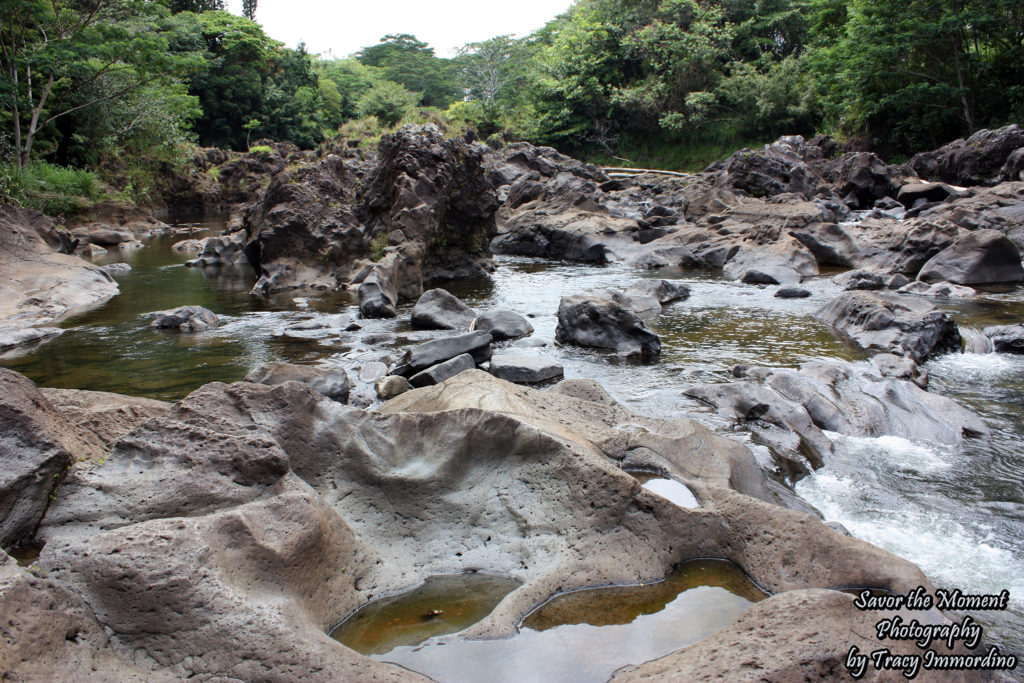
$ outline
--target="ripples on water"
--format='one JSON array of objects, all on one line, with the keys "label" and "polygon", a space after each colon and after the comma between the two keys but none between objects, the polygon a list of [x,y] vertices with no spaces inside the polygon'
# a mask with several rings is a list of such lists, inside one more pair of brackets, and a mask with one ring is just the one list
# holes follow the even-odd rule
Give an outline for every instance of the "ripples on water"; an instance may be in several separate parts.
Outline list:
[{"label": "ripples on water", "polygon": [[[812,313],[840,292],[827,277],[803,284],[814,294],[808,299],[776,300],[773,288],[742,285],[711,274],[637,271],[617,264],[599,267],[500,257],[493,282],[458,283],[449,289],[476,309],[509,308],[530,316],[543,348],[515,349],[515,353],[555,357],[564,365],[566,377],[591,377],[638,413],[671,418],[686,413],[722,431],[730,426],[680,394],[684,384],[731,381],[730,367],[740,363],[793,367],[806,360],[822,357],[864,361],[865,354],[836,339]],[[919,564],[937,585],[978,593],[1010,589],[1012,606],[1006,613],[976,614],[995,642],[1018,652],[1024,651],[1024,494],[1020,483],[1024,480],[1024,358],[989,354],[953,354],[928,363],[933,391],[955,398],[980,413],[994,430],[990,439],[970,441],[959,447],[891,439],[836,438],[837,450],[828,467],[798,484],[797,491],[829,519],[841,522],[854,534]],[[403,306],[395,320],[366,320],[359,332],[310,334],[308,339],[280,336],[284,326],[313,317],[343,313],[358,315],[354,300],[345,293],[287,292],[263,300],[247,294],[253,274],[240,272],[211,275],[182,266],[190,256],[170,253],[171,238],[161,238],[150,248],[125,255],[134,272],[119,278],[122,294],[95,311],[67,322],[68,332],[34,352],[2,362],[44,386],[102,390],[173,400],[210,381],[236,381],[266,361],[308,362],[383,348],[396,359],[405,347],[445,333],[413,331],[408,323],[410,305]],[[682,280],[691,287],[691,298],[668,306],[649,324],[662,337],[662,357],[655,363],[624,361],[606,353],[554,345],[559,297],[602,287],[624,288],[644,276]],[[1018,290],[945,306],[965,325],[975,328],[1024,320],[1024,295]],[[222,326],[201,334],[187,335],[149,330],[147,312],[189,304],[204,305],[222,317]]]}]

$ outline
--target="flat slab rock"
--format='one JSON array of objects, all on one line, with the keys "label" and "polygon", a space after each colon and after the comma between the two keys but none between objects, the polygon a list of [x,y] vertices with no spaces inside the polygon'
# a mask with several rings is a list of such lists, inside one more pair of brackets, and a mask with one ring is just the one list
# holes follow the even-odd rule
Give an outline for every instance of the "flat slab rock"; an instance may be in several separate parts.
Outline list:
[{"label": "flat slab rock", "polygon": [[516,383],[525,384],[540,383],[562,377],[564,373],[562,365],[550,359],[506,354],[495,354],[490,361],[489,372],[497,378]]},{"label": "flat slab rock", "polygon": [[491,356],[490,344],[493,338],[488,332],[475,331],[469,333],[430,341],[415,347],[407,352],[393,373],[409,378],[433,366],[466,353],[470,354],[477,364],[487,361]]},{"label": "flat slab rock", "polygon": [[31,344],[46,340],[50,340],[62,334],[64,330],[60,328],[50,327],[40,327],[36,328],[0,328],[0,351]]},{"label": "flat slab rock", "polygon": [[474,369],[476,365],[473,356],[468,353],[465,353],[433,366],[412,376],[408,382],[414,387],[423,387],[438,384],[467,370]]}]

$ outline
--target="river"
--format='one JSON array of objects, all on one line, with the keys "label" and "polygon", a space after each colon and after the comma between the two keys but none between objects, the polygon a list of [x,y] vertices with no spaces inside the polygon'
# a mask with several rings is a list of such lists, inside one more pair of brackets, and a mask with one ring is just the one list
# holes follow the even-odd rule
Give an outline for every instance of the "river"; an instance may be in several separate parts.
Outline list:
[{"label": "river", "polygon": [[[656,417],[691,416],[737,439],[746,437],[680,391],[687,384],[732,380],[731,367],[740,363],[791,367],[813,358],[836,358],[867,364],[867,355],[836,338],[812,313],[840,292],[828,277],[815,278],[802,285],[813,293],[810,299],[776,299],[773,288],[744,285],[707,272],[649,272],[616,265],[597,267],[500,256],[492,282],[462,282],[448,288],[475,309],[508,308],[529,316],[543,347],[520,348],[516,353],[553,357],[564,365],[566,377],[592,377],[632,410]],[[1008,611],[973,614],[991,641],[1006,651],[1024,654],[1024,400],[1024,357],[981,353],[946,355],[927,364],[933,391],[953,398],[981,414],[993,430],[991,438],[966,440],[962,446],[894,438],[857,438],[832,435],[837,451],[825,467],[795,485],[795,491],[829,520],[839,521],[857,536],[918,564],[938,587],[959,588],[968,593],[1012,593]],[[0,362],[44,386],[99,390],[174,401],[210,381],[233,382],[266,361],[306,362],[384,351],[397,360],[404,348],[442,334],[411,329],[407,304],[393,320],[360,320],[361,331],[291,337],[282,332],[286,325],[324,315],[359,312],[352,297],[344,293],[292,291],[262,299],[248,295],[252,272],[206,273],[183,266],[189,255],[172,252],[172,243],[189,235],[159,237],[143,250],[101,257],[100,263],[126,261],[133,270],[118,278],[122,293],[101,307],[64,323],[65,334],[31,352],[0,358]],[[662,339],[662,356],[653,363],[625,361],[604,353],[554,344],[559,297],[601,287],[623,288],[645,276],[679,280],[691,287],[690,299],[670,305],[650,325]],[[1024,321],[1024,291],[984,295],[970,304],[946,306],[964,327]],[[188,304],[204,305],[222,317],[222,326],[194,336],[150,330],[147,313]],[[196,236],[218,233],[223,223],[216,220],[192,226]],[[769,462],[764,448],[745,440],[762,462]]]}]

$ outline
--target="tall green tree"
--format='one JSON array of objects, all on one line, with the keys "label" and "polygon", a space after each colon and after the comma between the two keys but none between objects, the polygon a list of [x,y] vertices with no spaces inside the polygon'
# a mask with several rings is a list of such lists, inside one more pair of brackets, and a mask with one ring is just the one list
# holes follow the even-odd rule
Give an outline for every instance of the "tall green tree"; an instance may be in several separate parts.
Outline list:
[{"label": "tall green tree", "polygon": [[377,45],[367,47],[356,54],[356,58],[364,65],[380,68],[385,79],[401,84],[408,90],[422,93],[421,105],[426,106],[446,107],[460,95],[456,74],[450,60],[437,58],[429,45],[408,34],[386,35]]},{"label": "tall green tree", "polygon": [[29,163],[38,136],[57,121],[74,113],[102,103],[124,100],[146,86],[171,83],[190,66],[190,61],[168,50],[168,40],[156,20],[168,13],[164,5],[140,0],[5,0],[0,6],[0,65],[5,76],[0,82],[0,98],[7,110],[17,164],[22,165]]}]

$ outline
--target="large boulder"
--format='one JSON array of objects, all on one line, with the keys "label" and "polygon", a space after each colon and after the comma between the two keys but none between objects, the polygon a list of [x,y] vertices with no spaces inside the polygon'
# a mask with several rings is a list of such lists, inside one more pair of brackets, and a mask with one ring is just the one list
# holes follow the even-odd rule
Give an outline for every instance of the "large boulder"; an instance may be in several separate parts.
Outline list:
[{"label": "large boulder", "polygon": [[561,342],[586,347],[611,350],[625,356],[639,356],[646,359],[656,358],[661,352],[660,340],[633,311],[629,299],[623,295],[613,292],[604,292],[596,294],[561,297],[557,315],[556,339]]},{"label": "large boulder", "polygon": [[467,330],[476,316],[472,309],[456,297],[444,289],[434,289],[424,292],[412,310],[411,319],[412,327],[426,329]]},{"label": "large boulder", "polygon": [[807,144],[802,136],[786,136],[758,150],[744,149],[737,152],[727,159],[713,164],[707,168],[705,172],[718,174],[719,184],[745,192],[754,197],[768,197],[785,193],[794,193],[802,196],[806,199],[827,191],[826,184],[820,173],[808,161],[821,161],[822,154],[820,149]]},{"label": "large boulder", "polygon": [[484,312],[475,318],[471,330],[490,333],[494,341],[514,340],[531,335],[534,329],[525,316],[513,311],[499,309]]},{"label": "large boulder", "polygon": [[958,329],[951,316],[923,299],[886,292],[849,291],[844,293],[819,310],[816,315],[865,349],[874,352],[886,352],[909,357],[916,362],[922,362],[934,355],[959,350],[961,339]]},{"label": "large boulder", "polygon": [[[0,327],[21,329],[56,322],[104,303],[119,292],[118,286],[111,276],[80,258],[57,252],[62,246],[69,247],[67,234],[57,229],[53,219],[33,211],[4,205],[0,209]],[[39,341],[38,337],[29,334],[25,342]]]},{"label": "large boulder", "polygon": [[910,162],[911,168],[922,178],[933,181],[941,181],[961,186],[984,185],[994,185],[1003,180],[1002,171],[1012,153],[1024,147],[1024,130],[1017,123],[995,130],[981,130],[966,139],[957,140],[936,150],[915,155]]},{"label": "large boulder", "polygon": [[273,386],[291,381],[301,382],[320,394],[340,403],[348,402],[351,385],[348,375],[342,367],[300,365],[278,362],[264,364],[247,375],[243,381]]},{"label": "large boulder", "polygon": [[362,196],[366,198],[359,212],[366,226],[365,241],[368,252],[380,245],[391,245],[399,248],[401,256],[392,270],[393,287],[400,298],[416,298],[429,286],[451,280],[487,277],[493,266],[488,257],[488,246],[495,233],[494,213],[498,205],[495,193],[485,176],[483,148],[462,138],[445,139],[435,125],[407,126],[395,134],[383,136],[379,148],[379,163],[367,180]]},{"label": "large boulder", "polygon": [[1004,234],[996,230],[979,230],[967,234],[925,263],[918,276],[919,280],[929,283],[948,282],[964,285],[1024,282],[1024,267],[1021,262],[1021,255],[1016,245]]}]

